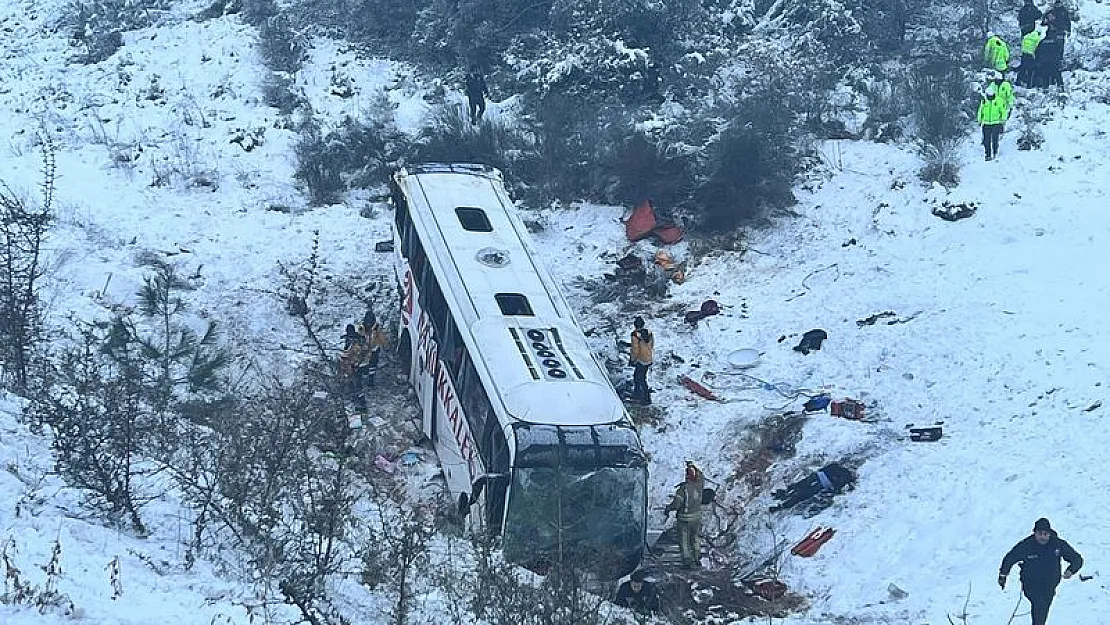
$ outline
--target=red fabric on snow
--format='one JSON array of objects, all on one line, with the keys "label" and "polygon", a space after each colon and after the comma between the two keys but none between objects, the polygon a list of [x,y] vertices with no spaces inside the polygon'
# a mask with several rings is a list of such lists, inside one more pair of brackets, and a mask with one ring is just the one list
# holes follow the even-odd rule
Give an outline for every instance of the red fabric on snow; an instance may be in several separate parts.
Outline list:
[{"label": "red fabric on snow", "polygon": [[657,223],[653,208],[649,199],[637,206],[625,223],[626,229],[626,235],[630,242],[634,242],[642,239],[650,235],[656,227]]}]

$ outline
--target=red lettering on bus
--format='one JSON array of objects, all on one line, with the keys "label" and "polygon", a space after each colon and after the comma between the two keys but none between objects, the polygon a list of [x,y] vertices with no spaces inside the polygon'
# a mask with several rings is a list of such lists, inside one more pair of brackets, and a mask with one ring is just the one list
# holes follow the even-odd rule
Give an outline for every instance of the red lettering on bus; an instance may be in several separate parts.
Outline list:
[{"label": "red lettering on bus", "polygon": [[402,311],[403,321],[406,326],[411,324],[411,318],[413,313],[414,303],[414,292],[413,275],[410,267],[406,265],[404,277],[403,294],[403,306]]}]

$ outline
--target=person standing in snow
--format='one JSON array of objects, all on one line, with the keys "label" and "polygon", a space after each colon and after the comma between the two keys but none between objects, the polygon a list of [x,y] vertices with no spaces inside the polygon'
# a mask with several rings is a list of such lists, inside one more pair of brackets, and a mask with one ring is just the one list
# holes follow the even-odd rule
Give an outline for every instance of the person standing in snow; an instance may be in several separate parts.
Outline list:
[{"label": "person standing in snow", "polygon": [[989,68],[1000,71],[1005,71],[1008,67],[1010,52],[1007,44],[995,32],[990,32],[983,51],[984,64]]},{"label": "person standing in snow", "polygon": [[476,66],[472,66],[466,76],[465,81],[465,92],[468,99],[469,113],[471,124],[476,125],[482,117],[486,108],[486,103],[485,99],[489,92],[483,76],[478,70]]},{"label": "person standing in snow", "polygon": [[685,480],[677,486],[671,501],[664,511],[665,518],[669,517],[670,512],[676,512],[676,528],[683,568],[700,567],[700,538],[703,494],[705,481],[702,471],[691,461],[686,461]]},{"label": "person standing in snow", "polygon": [[373,386],[380,357],[381,350],[388,346],[388,341],[372,310],[368,310],[361,323],[356,326],[356,331],[361,337],[368,351],[359,366],[362,370],[360,376],[365,386]]},{"label": "person standing in snow", "polygon": [[354,324],[347,324],[343,338],[343,349],[339,357],[339,373],[348,399],[358,411],[366,410],[365,381],[364,376],[367,372],[364,365],[369,356],[369,347],[363,335],[359,333]]},{"label": "person standing in snow", "polygon": [[1057,587],[1061,580],[1061,559],[1069,565],[1062,575],[1062,579],[1069,579],[1079,571],[1083,563],[1083,557],[1053,530],[1047,518],[1040,518],[1035,523],[1032,534],[1019,542],[1006,554],[1001,564],[998,580],[1001,589],[1005,589],[1007,577],[1014,564],[1020,564],[1020,578],[1023,594],[1030,601],[1032,625],[1045,625],[1050,607]]},{"label": "person standing in snow", "polygon": [[[1005,109],[1004,122],[1009,119],[1015,99],[1013,86],[1003,73],[998,71],[991,72],[991,85],[995,86],[996,95],[1002,103]],[[1004,132],[1004,123],[1003,126],[1003,130],[999,132]]]},{"label": "person standing in snow", "polygon": [[1071,33],[1071,21],[1070,12],[1061,0],[1056,0],[1054,6],[1045,12],[1043,22],[1047,28],[1043,39],[1039,46],[1039,65],[1046,86],[1059,85],[1063,91],[1062,65],[1066,39]]},{"label": "person standing in snow", "polygon": [[993,84],[987,86],[977,111],[977,119],[982,127],[982,141],[985,152],[985,160],[989,161],[994,159],[997,155],[1001,133],[1006,116],[1007,111],[1001,99],[997,97],[996,89]]},{"label": "person standing in snow", "polygon": [[1031,32],[1035,31],[1037,21],[1041,19],[1043,15],[1041,11],[1036,7],[1033,0],[1026,0],[1018,12],[1018,21],[1021,33],[1023,37]]},{"label": "person standing in snow", "polygon": [[1039,26],[1023,36],[1021,46],[1021,60],[1017,80],[1019,85],[1026,87],[1037,87],[1042,86],[1041,72],[1038,66],[1037,50],[1045,35],[1046,27]]},{"label": "person standing in snow", "polygon": [[645,326],[645,320],[638,315],[634,320],[634,329],[631,333],[630,362],[633,367],[633,381],[632,400],[645,405],[651,405],[650,389],[646,380],[647,373],[653,362],[654,340],[652,333]]}]

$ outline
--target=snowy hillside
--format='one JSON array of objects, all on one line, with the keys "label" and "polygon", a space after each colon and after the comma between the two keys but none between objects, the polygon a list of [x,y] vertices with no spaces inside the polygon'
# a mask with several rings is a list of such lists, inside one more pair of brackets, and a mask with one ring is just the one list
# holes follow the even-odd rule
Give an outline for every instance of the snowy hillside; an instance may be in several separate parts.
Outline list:
[{"label": "snowy hillside", "polygon": [[[1043,515],[1085,557],[1088,579],[1062,582],[1049,623],[1104,623],[1110,595],[1102,554],[1110,545],[1110,516],[1103,501],[1110,484],[1105,462],[1109,338],[1101,326],[1110,304],[1104,257],[1110,238],[1110,216],[1102,202],[1110,172],[1105,133],[1110,111],[1099,89],[1106,72],[1082,70],[1070,74],[1067,97],[1019,92],[1018,105],[1048,114],[1040,150],[1017,151],[1015,129],[1004,135],[999,160],[984,163],[975,132],[962,148],[962,182],[956,189],[924,188],[915,175],[922,161],[911,145],[837,141],[822,145],[825,166],[798,186],[795,211],[730,251],[709,251],[693,237],[670,251],[689,266],[685,284],[671,285],[668,299],[596,302],[587,288],[628,251],[619,207],[583,205],[529,213],[544,229],[535,235],[603,358],[617,358],[613,339],[625,337],[638,313],[656,334],[657,362],[649,377],[662,416],[641,431],[651,456],[649,505],[655,525],[687,458],[725,487],[750,449],[747,434],[769,417],[800,408],[805,396],[819,391],[864,400],[879,418],[866,424],[817,413],[809,418],[795,456],[769,467],[768,485],[777,488],[829,461],[846,458],[861,462],[859,486],[813,518],[767,511],[772,499],[720,490],[744,511],[739,550],[753,555],[780,537],[798,540],[817,524],[836,527],[836,536],[812,559],[785,557],[781,579],[809,599],[810,610],[775,621],[790,625],[889,623],[916,625],[1006,623],[1018,599],[1016,577],[1003,593],[995,583],[1000,558]],[[234,16],[198,22],[185,9],[171,25],[130,33],[120,53],[99,65],[70,64],[67,39],[50,28],[54,3],[6,2],[0,8],[3,27],[0,134],[9,147],[0,157],[0,180],[34,200],[43,177],[39,133],[49,134],[56,148],[56,226],[48,243],[47,320],[53,329],[132,305],[153,257],[199,278],[189,298],[199,317],[218,320],[233,341],[252,346],[258,364],[280,369],[296,358],[284,343],[296,328],[275,293],[280,264],[305,259],[317,239],[328,272],[361,284],[390,284],[388,255],[372,253],[373,242],[389,238],[391,213],[365,193],[340,206],[310,207],[292,182],[294,134],[259,97],[263,70],[251,48],[253,33]],[[54,584],[76,611],[0,604],[0,623],[294,623],[295,609],[257,596],[257,585],[201,562],[185,571],[186,513],[172,490],[145,508],[151,536],[140,539],[110,527],[54,474],[49,441],[20,421],[20,400],[7,395],[0,404],[0,530],[8,564],[32,585]],[[299,81],[318,113],[358,113],[386,88],[403,130],[415,130],[427,107],[404,65],[356,60],[338,44],[319,41]],[[374,594],[343,587],[355,622],[386,622]],[[1075,44],[1089,43],[1110,27],[1105,5],[1088,2]],[[761,351],[760,363],[741,376],[727,369],[727,356],[740,347]],[[905,425],[943,422],[944,438],[935,443],[910,443]],[[730,401],[706,402],[674,382],[681,373],[701,381]],[[725,311],[690,328],[681,316],[711,297]],[[829,333],[820,350],[804,355],[792,349],[804,332],[816,327]],[[974,203],[975,215],[952,223],[931,214],[942,204]],[[337,64],[354,80],[354,98],[332,95],[329,75]],[[362,312],[330,309],[337,344],[341,326]],[[45,574],[55,544],[60,545],[60,575]],[[633,249],[650,259],[656,247],[640,242]],[[909,594],[894,599],[891,584]]]}]

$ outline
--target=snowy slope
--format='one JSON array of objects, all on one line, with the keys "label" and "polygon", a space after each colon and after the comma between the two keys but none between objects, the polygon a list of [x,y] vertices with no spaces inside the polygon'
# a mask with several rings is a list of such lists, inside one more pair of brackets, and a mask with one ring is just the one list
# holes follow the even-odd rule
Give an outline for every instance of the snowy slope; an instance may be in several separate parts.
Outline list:
[{"label": "snowy slope", "polygon": [[[671,287],[669,300],[594,304],[579,284],[608,270],[625,249],[619,208],[584,206],[540,212],[538,241],[569,290],[585,327],[600,329],[594,343],[603,356],[631,328],[631,312],[644,310],[661,354],[651,379],[665,421],[642,432],[652,455],[651,505],[662,505],[686,458],[697,460],[711,478],[723,481],[743,457],[740,437],[763,418],[801,405],[778,392],[724,375],[723,360],[733,349],[752,346],[764,354],[750,375],[788,391],[822,390],[875,403],[883,421],[860,424],[817,414],[807,424],[796,458],[770,468],[775,486],[839,456],[865,457],[859,487],[815,518],[768,514],[766,496],[749,503],[743,542],[761,546],[774,535],[800,538],[814,524],[834,525],[839,531],[814,559],[787,558],[782,577],[814,606],[784,623],[944,623],[968,605],[968,623],[1005,623],[1017,599],[1016,582],[1002,593],[994,582],[1001,555],[1044,515],[1088,559],[1083,573],[1098,573],[1110,530],[1102,496],[1110,486],[1104,463],[1107,343],[1101,324],[1110,303],[1102,257],[1110,232],[1102,195],[1108,179],[1105,130],[1110,113],[1093,93],[1104,73],[1076,72],[1067,104],[1045,124],[1043,149],[1018,153],[1013,128],[1005,136],[999,161],[983,162],[973,134],[965,146],[962,185],[950,192],[923,188],[914,175],[921,162],[910,147],[845,142],[826,144],[827,168],[798,189],[797,214],[751,236],[749,252],[695,255],[689,242],[672,250],[691,265],[686,284]],[[198,312],[223,322],[232,336],[274,348],[263,355],[276,366],[290,356],[277,346],[291,332],[290,321],[269,291],[278,280],[277,262],[304,259],[317,233],[330,273],[365,283],[386,276],[385,257],[368,253],[367,243],[388,237],[390,216],[381,210],[360,218],[361,202],[310,210],[291,182],[293,131],[275,126],[276,112],[259,104],[263,71],[249,45],[253,35],[233,17],[199,23],[184,19],[128,36],[122,53],[97,66],[68,65],[66,40],[50,30],[51,4],[10,3],[0,8],[4,25],[0,131],[10,147],[0,157],[0,179],[34,197],[42,173],[34,133],[43,124],[57,142],[58,229],[51,243],[50,322],[104,315],[109,304],[132,304],[151,254],[204,277],[194,296]],[[152,537],[141,541],[102,526],[74,491],[50,476],[49,444],[17,422],[17,404],[9,398],[0,410],[0,536],[25,577],[41,584],[55,539],[63,546],[59,585],[87,623],[249,623],[254,587],[205,567],[182,570],[184,514],[169,495],[149,509]],[[355,113],[406,75],[402,66],[350,59],[333,44],[320,42],[301,80],[317,111]],[[1062,583],[1050,623],[1100,623],[1110,601],[1105,578]],[[425,107],[416,90],[404,87],[390,93],[405,128],[417,125]],[[707,404],[673,382],[680,372],[705,380],[733,402]],[[1101,34],[1110,22],[1102,4],[1086,4],[1076,41]],[[58,623],[59,614],[0,605],[0,623]],[[945,421],[945,439],[931,444],[907,442],[904,424]],[[679,316],[711,297],[726,306],[725,313],[688,329]],[[976,216],[950,224],[929,213],[942,201],[977,203]],[[188,186],[189,177],[158,187],[149,183],[168,168],[211,177],[218,186]],[[328,95],[329,75],[336,64],[356,82],[353,100]],[[830,334],[822,349],[805,356],[792,350],[803,331],[820,327]],[[262,128],[264,142],[250,153],[230,141],[238,131]],[[858,326],[857,320],[889,310],[905,323]],[[123,596],[114,600],[108,563],[119,556]],[[887,601],[890,583],[910,593],[903,600]],[[1018,106],[1052,107],[1054,99],[1037,97]],[[155,82],[163,95],[148,100]],[[351,314],[334,310],[336,324]]]}]

